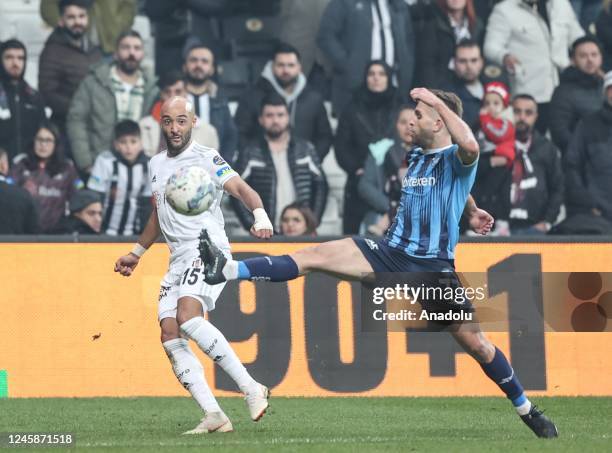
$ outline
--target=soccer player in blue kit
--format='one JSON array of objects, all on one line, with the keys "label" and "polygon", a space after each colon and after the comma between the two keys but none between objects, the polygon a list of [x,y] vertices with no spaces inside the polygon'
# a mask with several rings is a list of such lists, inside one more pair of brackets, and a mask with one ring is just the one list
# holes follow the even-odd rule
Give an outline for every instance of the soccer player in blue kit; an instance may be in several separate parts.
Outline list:
[{"label": "soccer player in blue kit", "polygon": [[[408,171],[403,181],[402,196],[396,217],[385,238],[378,241],[356,237],[327,242],[300,250],[290,255],[257,257],[239,261],[227,259],[213,244],[205,229],[200,236],[200,255],[205,265],[205,279],[210,285],[230,280],[254,280],[287,281],[309,272],[318,271],[348,279],[360,279],[366,274],[387,272],[396,272],[420,274],[435,272],[454,272],[454,251],[459,238],[459,222],[462,215],[467,215],[471,228],[484,235],[490,230],[494,221],[490,215],[477,207],[469,193],[475,178],[479,153],[479,146],[469,126],[461,119],[462,107],[460,99],[452,93],[415,87],[410,94],[417,104],[409,126],[417,147],[407,154]],[[555,424],[529,401],[518,378],[504,354],[484,336],[478,323],[452,322],[451,334],[464,350],[477,360],[487,376],[496,383],[511,401],[519,416],[538,437],[548,438],[557,437],[558,433]],[[473,310],[471,304],[446,303],[453,311]]]}]

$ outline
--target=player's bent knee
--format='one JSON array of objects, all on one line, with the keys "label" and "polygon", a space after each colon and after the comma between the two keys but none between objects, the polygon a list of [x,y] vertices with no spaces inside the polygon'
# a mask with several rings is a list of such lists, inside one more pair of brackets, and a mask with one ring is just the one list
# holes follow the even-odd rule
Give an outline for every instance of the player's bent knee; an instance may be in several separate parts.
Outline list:
[{"label": "player's bent knee", "polygon": [[173,318],[164,318],[161,322],[160,326],[161,328],[161,342],[164,343],[171,340],[176,339],[180,337],[180,331],[178,322]]}]

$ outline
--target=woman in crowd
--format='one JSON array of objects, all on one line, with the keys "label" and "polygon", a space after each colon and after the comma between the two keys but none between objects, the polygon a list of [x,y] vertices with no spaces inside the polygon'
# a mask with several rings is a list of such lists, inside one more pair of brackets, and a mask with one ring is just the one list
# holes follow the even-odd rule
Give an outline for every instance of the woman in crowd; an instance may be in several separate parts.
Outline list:
[{"label": "woman in crowd", "polygon": [[16,184],[24,188],[32,195],[38,206],[41,229],[43,233],[47,233],[55,227],[66,211],[67,203],[73,193],[84,186],[80,179],[73,163],[64,157],[60,136],[58,130],[55,125],[49,122],[44,122],[39,126],[32,143],[28,148],[27,153],[16,156],[11,171],[11,176]]},{"label": "woman in crowd", "polygon": [[436,0],[429,3],[416,6],[415,21],[415,29],[419,44],[417,48],[417,60],[419,64],[417,68],[417,85],[435,88],[441,88],[447,86],[450,81],[453,68],[453,58],[456,45],[463,39],[471,39],[477,42],[482,46],[485,28],[481,19],[476,16],[473,0]]},{"label": "woman in crowd", "polygon": [[309,236],[313,237],[317,235],[316,231],[317,223],[316,217],[310,208],[299,203],[293,203],[286,206],[281,213],[281,234],[285,236]]},{"label": "woman in crowd", "polygon": [[359,193],[369,209],[362,224],[361,233],[364,234],[368,233],[379,236],[383,235],[389,227],[395,216],[401,195],[402,186],[401,182],[406,171],[406,156],[413,147],[413,137],[410,133],[409,126],[410,118],[414,110],[412,106],[406,105],[399,108],[396,123],[396,139],[377,149],[372,149],[365,163],[364,174],[358,185]]},{"label": "woman in crowd", "polygon": [[358,191],[359,180],[363,174],[365,161],[371,148],[382,146],[394,136],[394,127],[393,116],[400,102],[396,89],[392,83],[392,70],[383,60],[373,60],[367,66],[362,86],[355,92],[349,104],[340,117],[334,144],[336,158],[340,166],[347,174],[347,180],[345,188],[343,218],[343,234],[357,234],[367,208],[359,196]]}]

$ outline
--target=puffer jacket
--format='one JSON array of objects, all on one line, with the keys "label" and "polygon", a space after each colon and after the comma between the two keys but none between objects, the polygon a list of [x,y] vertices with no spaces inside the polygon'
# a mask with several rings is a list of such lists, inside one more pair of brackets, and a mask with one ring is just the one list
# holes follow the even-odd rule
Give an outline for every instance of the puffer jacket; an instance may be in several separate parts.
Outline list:
[{"label": "puffer jacket", "polygon": [[598,76],[592,76],[584,73],[575,67],[571,66],[562,73],[560,85],[554,91],[551,102],[550,117],[550,131],[554,143],[564,152],[572,138],[572,134],[579,120],[592,113],[596,112],[601,106],[603,79]]},{"label": "puffer jacket", "polygon": [[510,53],[520,60],[521,64],[515,75],[511,77],[511,88],[513,94],[523,93],[532,95],[538,103],[546,103],[550,101],[554,89],[559,83],[559,72],[569,66],[569,48],[576,39],[584,35],[568,0],[548,0],[546,6],[549,18],[550,28],[539,14],[522,0],[505,0],[495,6],[488,21],[484,46],[484,57],[502,66],[504,56]]},{"label": "puffer jacket", "polygon": [[[67,130],[75,162],[78,168],[82,170],[92,166],[96,156],[101,152],[111,147],[113,128],[117,121],[117,112],[114,94],[110,75],[112,64],[106,63],[101,63],[91,68],[90,72],[81,83],[72,100],[67,119]],[[146,116],[151,109],[159,93],[154,75],[147,69],[143,68],[144,88],[144,96],[142,108],[142,117]]]},{"label": "puffer jacket", "polygon": [[102,59],[102,53],[98,47],[90,46],[88,38],[83,39],[88,48],[84,47],[70,38],[62,28],[56,27],[47,40],[40,56],[39,69],[39,89],[46,103],[53,111],[53,117],[59,124],[64,123],[72,98],[80,83],[89,71],[90,66]]},{"label": "puffer jacket", "polygon": [[[328,184],[316,151],[311,143],[296,137],[292,137],[289,143],[287,154],[296,196],[296,202],[303,203],[309,206],[319,221],[322,217],[326,204],[328,189]],[[266,211],[272,220],[276,217],[276,211],[285,207],[276,205],[276,171],[268,144],[262,137],[259,141],[254,142],[241,151],[234,168],[241,176],[261,197]],[[244,228],[248,230],[253,225],[253,216],[240,201],[232,198],[234,208]]]}]

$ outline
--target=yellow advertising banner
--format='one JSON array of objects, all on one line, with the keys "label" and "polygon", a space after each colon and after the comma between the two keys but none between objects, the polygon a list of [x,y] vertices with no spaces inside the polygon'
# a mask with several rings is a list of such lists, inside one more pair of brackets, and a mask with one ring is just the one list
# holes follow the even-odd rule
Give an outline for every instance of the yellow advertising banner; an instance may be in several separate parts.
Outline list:
[{"label": "yellow advertising banner", "polygon": [[[0,349],[0,371],[5,376],[9,397],[169,396],[186,394],[175,378],[160,342],[156,308],[160,281],[167,268],[168,253],[165,244],[157,244],[146,254],[133,276],[125,279],[112,271],[116,258],[130,249],[129,244],[75,243],[17,243],[0,245],[0,264],[2,271]],[[458,348],[448,334],[420,332],[363,332],[359,329],[358,286],[315,273],[288,283],[229,283],[208,318],[224,333],[255,378],[271,386],[276,396],[437,396],[500,395],[498,388],[488,380],[476,362]],[[543,395],[612,395],[612,323],[600,309],[597,332],[499,330],[486,335],[509,356],[527,391]],[[537,244],[465,243],[458,246],[456,263],[458,271],[483,273],[489,278],[498,270],[527,269],[537,274],[590,272],[594,276],[612,271],[612,244]],[[232,253],[242,257],[252,254],[285,254],[309,245],[302,243],[235,243]],[[198,350],[208,380],[218,395],[235,395],[235,387],[226,375]],[[601,284],[590,285],[580,295],[590,307],[598,303],[605,307],[612,291],[605,277]],[[508,303],[515,290],[511,285],[493,296],[498,304]],[[543,277],[545,298],[554,291]]]}]

